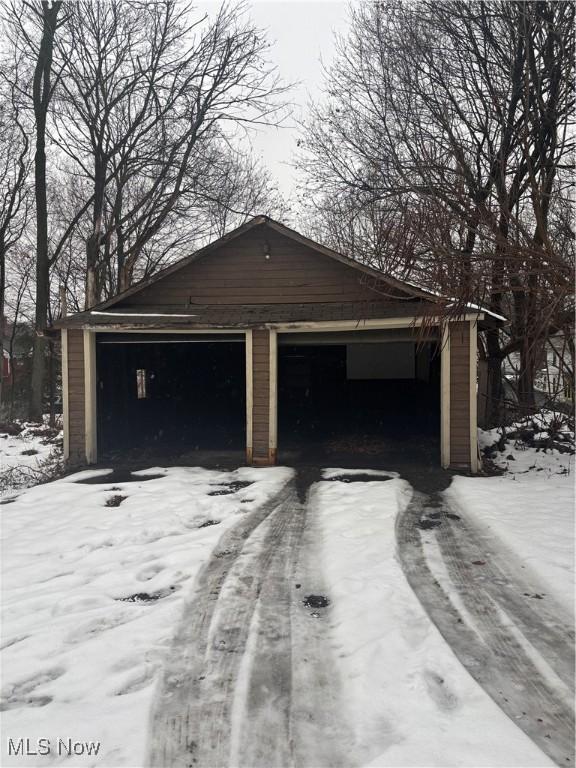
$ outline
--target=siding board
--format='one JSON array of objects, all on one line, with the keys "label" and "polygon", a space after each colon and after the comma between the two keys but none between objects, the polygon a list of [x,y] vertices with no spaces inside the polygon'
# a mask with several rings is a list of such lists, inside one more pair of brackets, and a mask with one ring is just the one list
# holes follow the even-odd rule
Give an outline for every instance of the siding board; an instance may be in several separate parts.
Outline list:
[{"label": "siding board", "polygon": [[462,321],[450,324],[450,464],[455,467],[470,467],[470,334],[470,323]]},{"label": "siding board", "polygon": [[84,343],[82,330],[69,329],[68,334],[68,394],[69,426],[69,463],[74,464],[83,464],[85,460],[85,396],[84,373]]},{"label": "siding board", "polygon": [[[115,306],[116,310],[123,306],[159,305],[166,306],[179,306],[193,304],[229,305],[234,304],[305,303],[355,301],[381,301],[385,303],[393,297],[397,299],[401,294],[386,283],[381,283],[350,266],[331,259],[278,233],[250,231],[232,242],[131,296]],[[264,258],[268,251],[270,259]]]},{"label": "siding board", "polygon": [[267,463],[270,459],[269,432],[270,360],[270,333],[266,330],[253,330],[252,335],[253,365],[253,405],[252,414],[253,436],[253,458],[256,463]]}]

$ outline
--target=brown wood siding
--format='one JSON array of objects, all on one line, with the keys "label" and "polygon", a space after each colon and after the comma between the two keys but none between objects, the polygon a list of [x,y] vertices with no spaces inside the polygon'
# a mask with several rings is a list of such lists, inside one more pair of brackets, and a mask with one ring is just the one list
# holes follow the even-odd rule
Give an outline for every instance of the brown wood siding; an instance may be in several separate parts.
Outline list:
[{"label": "brown wood siding", "polygon": [[69,421],[69,449],[70,453],[69,460],[71,464],[78,464],[85,463],[85,393],[84,370],[84,350],[83,331],[69,329],[68,334],[68,399]]},{"label": "brown wood siding", "polygon": [[470,326],[469,322],[456,322],[450,324],[450,465],[456,467],[470,467]]},{"label": "brown wood siding", "polygon": [[270,397],[270,333],[265,330],[254,330],[252,335],[253,375],[253,412],[252,416],[253,440],[253,460],[257,463],[268,462],[270,458],[269,453],[269,425]]},{"label": "brown wood siding", "polygon": [[[357,270],[276,233],[268,231],[262,232],[249,232],[230,243],[129,297],[114,307],[117,312],[122,306],[185,306],[190,303],[205,305],[295,304],[367,301],[397,301],[403,295],[384,282],[377,286],[374,279]],[[264,258],[267,252],[271,258]]]}]

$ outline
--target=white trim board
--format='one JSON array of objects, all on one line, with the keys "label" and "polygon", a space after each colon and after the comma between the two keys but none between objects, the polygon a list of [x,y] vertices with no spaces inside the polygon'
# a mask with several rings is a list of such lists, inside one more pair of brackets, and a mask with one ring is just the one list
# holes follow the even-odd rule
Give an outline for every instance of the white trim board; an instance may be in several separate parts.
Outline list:
[{"label": "white trim board", "polygon": [[246,375],[246,443],[247,461],[252,462],[253,440],[253,344],[252,331],[248,329],[245,333],[245,353]]},{"label": "white trim board", "polygon": [[470,338],[470,357],[469,361],[470,371],[470,404],[469,408],[470,412],[470,465],[472,473],[477,473],[479,468],[479,454],[477,420],[477,377],[478,373],[477,358],[477,322],[471,319],[469,332]]},{"label": "white trim board", "polygon": [[[442,319],[438,317],[423,318],[419,317],[370,319],[356,321],[343,320],[333,321],[308,321],[284,323],[265,323],[265,328],[279,332],[290,332],[294,333],[312,331],[360,331],[372,329],[403,328],[413,328],[425,325],[435,326],[443,323]],[[483,316],[467,315],[459,318],[455,318],[454,322],[476,319]]]},{"label": "white trim board", "polygon": [[69,381],[68,358],[68,333],[66,329],[62,329],[61,336],[62,395],[63,417],[63,457],[65,461],[69,459],[70,455],[70,436],[69,413]]},{"label": "white trim board", "polygon": [[[340,330],[361,331],[367,329],[403,328],[418,327],[427,324],[432,325],[441,325],[446,321],[441,317],[410,317],[355,320],[325,321],[271,322],[252,327],[252,329],[266,329],[279,331],[304,332],[310,330],[325,331]],[[185,334],[231,334],[235,333],[242,334],[246,331],[246,327],[233,326],[218,328],[210,326],[198,329],[182,328],[127,328],[122,325],[111,326],[107,325],[87,325],[80,326],[84,330],[88,330],[98,333],[137,333],[160,334],[164,333]],[[484,319],[484,313],[470,313],[447,321],[456,322]]]},{"label": "white trim board", "polygon": [[93,326],[87,325],[80,328],[72,328],[68,327],[67,330],[83,330],[95,333],[136,334],[182,334],[195,335],[193,334],[206,335],[223,334],[232,335],[237,334],[240,338],[245,332],[246,328],[215,328],[209,327],[201,329],[177,328],[126,328],[122,326]]},{"label": "white trim board", "polygon": [[277,385],[278,379],[277,358],[278,360],[277,347],[277,334],[275,330],[270,330],[269,337],[269,447],[268,445],[270,458],[275,458],[277,449],[277,422],[278,400],[278,389]]},{"label": "white trim board", "polygon": [[96,345],[95,334],[85,329],[83,333],[84,351],[84,376],[85,398],[85,451],[87,464],[93,464],[97,462],[97,413],[96,390],[97,385],[96,376]]},{"label": "white trim board", "polygon": [[442,330],[441,359],[441,465],[446,470],[450,465],[450,356],[450,334],[449,325],[445,324]]}]

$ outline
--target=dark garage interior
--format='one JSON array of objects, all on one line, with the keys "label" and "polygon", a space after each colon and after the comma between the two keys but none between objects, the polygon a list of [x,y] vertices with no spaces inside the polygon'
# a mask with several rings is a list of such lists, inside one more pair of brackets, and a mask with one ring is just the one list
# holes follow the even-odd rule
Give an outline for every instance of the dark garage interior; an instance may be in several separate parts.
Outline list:
[{"label": "dark garage interior", "polygon": [[409,447],[412,452],[419,444],[427,453],[439,451],[440,423],[440,354],[437,339],[420,340],[407,331],[380,331],[359,333],[289,334],[279,335],[278,362],[278,450],[300,450],[304,447],[324,453],[354,453],[373,450],[381,453]]},{"label": "dark garage interior", "polygon": [[244,450],[246,430],[245,344],[243,335],[233,335],[123,334],[104,333],[97,337],[98,440],[100,456],[130,455],[131,451],[162,456],[174,456],[200,450]]}]

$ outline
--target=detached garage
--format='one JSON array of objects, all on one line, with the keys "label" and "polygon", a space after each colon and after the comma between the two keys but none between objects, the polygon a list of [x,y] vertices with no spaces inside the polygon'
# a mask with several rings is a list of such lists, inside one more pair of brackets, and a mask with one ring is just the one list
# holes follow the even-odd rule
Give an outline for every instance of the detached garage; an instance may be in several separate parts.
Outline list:
[{"label": "detached garage", "polygon": [[408,440],[423,440],[435,442],[438,454],[440,443],[440,346],[436,329],[430,329],[424,339],[416,328],[334,332],[278,333],[278,448],[298,451],[305,444],[313,455],[320,454],[327,444],[343,453],[357,448],[389,441],[397,447]]},{"label": "detached garage", "polygon": [[477,471],[478,463],[476,436],[476,344],[478,324],[485,315],[476,309],[451,321],[445,319],[440,298],[349,259],[261,215],[217,241],[93,309],[62,319],[55,324],[62,336],[65,452],[68,463],[77,465],[122,458],[137,459],[151,454],[172,459],[201,450],[245,450],[247,462],[264,466],[311,449],[319,456],[332,445],[345,445],[352,451],[359,435],[411,445],[421,438],[429,441],[443,466]]}]

